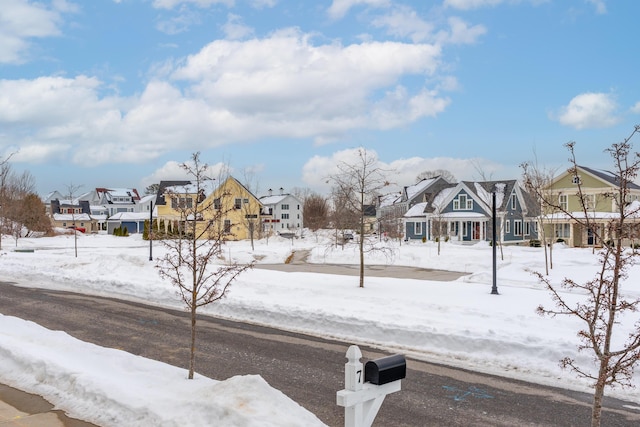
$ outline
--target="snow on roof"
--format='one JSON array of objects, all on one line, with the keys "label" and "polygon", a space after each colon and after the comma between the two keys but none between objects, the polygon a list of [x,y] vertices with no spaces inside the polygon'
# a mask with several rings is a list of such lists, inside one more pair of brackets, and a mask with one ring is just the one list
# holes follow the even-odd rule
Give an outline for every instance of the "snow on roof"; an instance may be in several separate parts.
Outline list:
[{"label": "snow on roof", "polygon": [[[486,190],[482,183],[478,182],[474,182],[474,189],[479,198],[488,206],[492,206],[492,192]],[[506,196],[505,193],[507,186],[507,184],[503,182],[498,182],[493,185],[492,191],[496,193],[496,207],[502,206]]]},{"label": "snow on roof", "polygon": [[401,194],[396,192],[397,193],[390,193],[379,197],[379,206],[382,207],[391,206],[401,199]]},{"label": "snow on roof", "polygon": [[450,187],[442,190],[435,196],[433,201],[432,201],[431,205],[436,211],[440,211],[444,209],[445,208],[444,204],[446,200],[455,189],[455,187]]},{"label": "snow on roof", "polygon": [[156,198],[156,196],[155,194],[151,194],[149,195],[143,196],[139,201],[140,204],[145,203]]},{"label": "snow on roof", "polygon": [[135,221],[144,220],[149,219],[149,213],[131,212],[119,212],[109,217],[109,221],[128,221],[126,220]]},{"label": "snow on roof", "polygon": [[259,198],[260,202],[264,205],[273,205],[278,203],[284,199],[288,196],[290,195],[287,194],[283,194],[285,195],[280,195],[264,196]]},{"label": "snow on roof", "polygon": [[422,202],[413,206],[405,213],[404,217],[411,217],[424,216],[424,210],[427,205],[427,202]]},{"label": "snow on roof", "polygon": [[408,187],[406,189],[407,196],[410,201],[413,197],[423,191],[435,181],[438,177],[433,178],[424,179],[416,184]]},{"label": "snow on roof", "polygon": [[64,214],[54,213],[53,216],[54,220],[59,221],[90,221],[91,219],[89,215],[85,213],[77,214]]}]

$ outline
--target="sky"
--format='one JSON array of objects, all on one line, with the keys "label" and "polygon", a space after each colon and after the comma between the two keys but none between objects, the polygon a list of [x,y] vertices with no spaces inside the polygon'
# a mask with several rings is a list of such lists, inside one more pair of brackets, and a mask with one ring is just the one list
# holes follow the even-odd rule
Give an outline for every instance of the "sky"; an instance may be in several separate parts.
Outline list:
[{"label": "sky", "polygon": [[568,167],[566,143],[575,140],[579,163],[596,168],[611,168],[611,158],[602,151],[627,137],[640,121],[640,96],[636,74],[640,61],[630,48],[640,36],[635,20],[640,11],[640,3],[633,1],[587,0],[332,0],[305,2],[278,0],[98,0],[90,2],[67,0],[0,0],[0,158],[11,156],[12,168],[33,174],[39,195],[80,185],[87,190],[97,187],[143,188],[164,179],[184,179],[179,165],[197,151],[213,169],[227,169],[261,197],[270,188],[307,188],[325,195],[331,190],[327,179],[341,162],[351,162],[358,146],[368,149],[397,188],[414,184],[419,173],[444,168],[460,180],[519,178],[521,162],[533,161],[553,171]]},{"label": "sky", "polygon": [[[552,298],[531,272],[544,272],[543,249],[520,246],[504,246],[504,259],[498,258],[496,283],[500,295],[492,295],[492,249],[485,241],[471,246],[442,242],[440,256],[435,243],[389,241],[377,243],[391,250],[391,257],[378,252],[366,254],[367,265],[381,264],[444,269],[468,273],[453,282],[423,280],[365,277],[365,288],[359,288],[359,277],[310,273],[290,273],[259,269],[250,270],[239,276],[224,299],[201,309],[201,313],[365,345],[412,358],[578,391],[591,392],[590,382],[559,366],[560,359],[572,356],[586,371],[594,372],[595,366],[589,352],[578,352],[577,331],[584,325],[572,317],[539,317],[536,307],[553,308]],[[176,420],[169,414],[186,415],[180,426],[202,425],[188,417],[182,401],[175,401],[175,388],[218,387],[197,381],[186,384],[186,369],[174,370],[165,380],[153,372],[171,369],[111,350],[86,349],[87,356],[78,361],[77,345],[62,332],[47,332],[0,314],[0,383],[42,395],[71,415],[101,424],[110,416],[126,417],[102,425],[148,425],[164,419],[169,426]],[[74,237],[68,234],[55,237],[19,239],[18,248],[35,250],[31,253],[12,251],[15,243],[5,235],[0,258],[3,280],[27,287],[35,286],[111,297],[180,309],[184,307],[173,286],[157,274],[155,263],[148,260],[148,245],[139,234],[124,238],[107,235],[78,235],[78,258],[74,257]],[[336,247],[326,235],[309,236],[291,241],[277,237],[256,241],[253,252],[249,241],[227,242],[223,263],[231,259],[236,262],[282,263],[293,250],[310,250],[309,263],[358,264],[357,244]],[[581,284],[593,278],[598,269],[598,254],[587,248],[571,248],[556,243],[553,253],[553,268],[547,277],[556,286],[566,276]],[[275,399],[284,410],[277,418],[286,421],[307,414],[270,391],[263,398],[245,397],[253,403],[242,407],[264,411],[269,399]],[[608,388],[605,394],[628,402],[625,408],[640,412],[640,372],[638,368],[630,380],[636,389]],[[640,265],[635,265],[620,286],[624,298],[640,298]],[[618,349],[638,320],[638,313],[620,318],[612,344]],[[267,390],[260,377],[231,378],[228,387],[241,400],[240,383]],[[192,417],[216,413],[221,403],[205,394],[205,402],[196,403]],[[586,296],[577,290],[559,293],[570,303],[581,303]],[[161,245],[154,245],[154,255],[158,260],[166,249]],[[151,399],[135,390],[155,390]],[[119,398],[121,388],[133,390],[133,401],[127,392]],[[104,356],[110,361],[114,352],[122,356],[103,364]],[[232,416],[242,416],[232,404]],[[100,405],[84,404],[99,399]],[[94,273],[109,270],[109,275]],[[326,398],[334,404],[334,395]],[[127,410],[116,410],[122,404]]]}]

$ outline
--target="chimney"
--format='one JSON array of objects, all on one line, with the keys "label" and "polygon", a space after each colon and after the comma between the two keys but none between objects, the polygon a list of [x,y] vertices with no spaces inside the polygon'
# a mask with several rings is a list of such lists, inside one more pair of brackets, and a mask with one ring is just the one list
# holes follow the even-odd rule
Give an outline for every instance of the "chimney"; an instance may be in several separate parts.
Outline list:
[{"label": "chimney", "polygon": [[279,190],[280,190],[280,195],[283,195],[284,190],[281,186]]}]

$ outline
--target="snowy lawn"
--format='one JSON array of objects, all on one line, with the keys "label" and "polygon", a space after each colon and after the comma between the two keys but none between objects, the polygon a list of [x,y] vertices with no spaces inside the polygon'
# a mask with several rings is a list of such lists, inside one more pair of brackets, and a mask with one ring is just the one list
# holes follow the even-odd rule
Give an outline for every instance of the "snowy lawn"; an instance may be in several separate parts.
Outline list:
[{"label": "snowy lawn", "polygon": [[[393,249],[392,257],[372,254],[366,256],[367,264],[389,264],[459,271],[469,274],[454,282],[366,277],[364,290],[358,287],[358,277],[305,273],[287,273],[255,269],[240,276],[226,299],[203,310],[213,315],[346,340],[355,344],[367,344],[427,360],[554,386],[561,384],[576,390],[589,391],[590,383],[559,367],[560,358],[572,356],[585,365],[593,362],[589,352],[578,353],[576,331],[583,325],[570,317],[545,318],[534,313],[537,305],[553,306],[549,295],[529,271],[544,272],[543,248],[504,247],[504,260],[498,259],[498,295],[491,295],[492,275],[492,248],[485,243],[470,246],[442,243],[440,256],[434,243],[410,243],[378,242]],[[183,370],[118,352],[118,358],[135,358],[134,369],[120,370],[126,363],[89,362],[74,364],[73,346],[87,346],[59,332],[47,332],[27,322],[21,326],[19,320],[0,315],[0,382],[40,394],[73,415],[105,424],[122,424],[125,419],[96,419],[91,407],[113,405],[113,411],[106,410],[105,417],[127,414],[126,423],[144,425],[145,421],[162,420],[165,425],[199,425],[198,417],[245,417],[245,423],[233,419],[232,425],[264,425],[264,411],[278,411],[278,425],[313,425],[321,422],[276,390],[254,394],[255,389],[270,388],[260,377],[233,378],[220,383],[201,377],[189,383]],[[34,249],[33,253],[13,252],[12,240],[4,238],[0,267],[3,280],[15,282],[22,286],[43,287],[121,298],[182,309],[176,290],[160,279],[149,257],[149,244],[136,235],[125,238],[102,235],[78,235],[78,258],[74,257],[73,235],[22,240],[17,243],[19,249]],[[292,241],[278,238],[257,241],[253,252],[249,242],[231,242],[225,246],[225,258],[239,262],[282,263],[293,250],[310,250],[309,262],[358,264],[357,245],[333,246],[326,238],[310,235]],[[592,278],[598,269],[598,258],[591,250],[554,246],[554,268],[548,277],[556,284],[567,276],[581,283]],[[205,409],[189,418],[183,401],[171,399],[202,386],[206,402],[193,405]],[[622,289],[625,294],[640,298],[640,266],[636,266]],[[122,383],[129,389],[153,389],[156,393],[143,400],[120,400]],[[640,390],[613,389],[606,394],[640,403]],[[47,350],[28,347],[15,350],[23,335],[25,340],[48,342]],[[114,351],[92,347],[85,352],[98,360],[112,357]],[[618,337],[621,343],[637,319],[623,319]],[[211,398],[221,386],[234,396],[227,403]],[[154,242],[153,253],[156,260],[165,250],[159,242]],[[103,379],[100,366],[109,366],[114,373]],[[250,384],[251,396],[243,396],[239,386]],[[578,301],[582,296],[576,292],[565,297]],[[170,371],[159,380],[153,371]],[[20,376],[14,375],[12,366],[22,366]],[[640,374],[636,373],[633,384],[640,385]],[[229,403],[230,411],[219,409]],[[121,404],[128,410],[118,411]]]}]

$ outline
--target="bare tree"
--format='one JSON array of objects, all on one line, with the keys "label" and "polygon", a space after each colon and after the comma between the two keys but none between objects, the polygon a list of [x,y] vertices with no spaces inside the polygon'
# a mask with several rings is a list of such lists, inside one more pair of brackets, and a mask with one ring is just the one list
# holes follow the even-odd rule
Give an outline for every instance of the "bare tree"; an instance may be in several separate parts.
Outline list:
[{"label": "bare tree", "polygon": [[378,161],[375,155],[361,147],[357,150],[358,158],[354,161],[349,163],[345,162],[341,162],[337,165],[338,171],[330,177],[338,193],[344,195],[344,201],[350,209],[358,214],[359,230],[359,253],[360,263],[359,286],[364,288],[364,252],[365,204],[365,200],[377,197],[380,190],[389,185],[384,170],[377,166]]},{"label": "bare tree", "polygon": [[27,231],[26,237],[29,237],[33,232],[50,233],[52,229],[51,222],[46,213],[46,210],[40,197],[34,193],[28,193],[21,201],[21,216],[23,224]]},{"label": "bare tree", "polygon": [[9,180],[12,173],[11,166],[9,162],[11,158],[16,152],[10,154],[0,161],[0,250],[2,247],[2,236],[6,230],[5,228],[7,212],[9,204],[8,200]]},{"label": "bare tree", "polygon": [[[553,207],[553,195],[551,189],[551,184],[554,178],[556,171],[555,169],[550,169],[539,166],[536,156],[535,162],[525,162],[520,165],[523,170],[523,179],[525,188],[536,200],[540,209],[540,214],[538,218],[538,231],[544,250],[546,275],[550,274],[548,270],[553,269],[553,218],[556,211]],[[547,233],[551,234],[549,237]]]},{"label": "bare tree", "polygon": [[25,229],[25,221],[27,212],[25,210],[24,200],[29,194],[33,194],[35,187],[35,181],[30,172],[26,171],[19,175],[10,172],[5,184],[4,199],[7,206],[5,210],[5,230],[9,231],[13,237],[17,246],[19,238],[21,238]]},{"label": "bare tree", "polygon": [[309,228],[312,232],[316,233],[319,229],[326,228],[328,223],[329,205],[326,197],[314,193],[306,197],[303,204],[303,210],[304,226]]},{"label": "bare tree", "polygon": [[[75,257],[77,258],[78,255],[77,236],[78,231],[76,229],[76,219],[75,206],[73,206],[71,213],[72,217],[72,224],[74,235],[74,245]],[[71,183],[67,185],[67,194],[69,198],[69,203],[72,205],[75,205],[74,197],[76,192],[83,186],[81,185],[75,185]]]},{"label": "bare tree", "polygon": [[200,153],[194,153],[190,161],[180,165],[193,178],[192,185],[179,192],[170,193],[165,197],[170,197],[173,208],[179,212],[181,218],[177,227],[178,236],[173,239],[167,239],[163,241],[168,250],[164,256],[158,261],[156,266],[161,277],[167,279],[178,288],[181,297],[191,316],[191,330],[189,371],[188,378],[193,380],[195,368],[197,310],[223,298],[231,285],[240,274],[253,267],[253,263],[241,265],[229,259],[227,263],[221,264],[215,260],[224,258],[223,246],[233,227],[222,226],[223,220],[232,208],[234,202],[228,203],[222,199],[232,197],[227,193],[206,195],[208,184],[211,180],[207,175],[210,166],[200,160]]},{"label": "bare tree", "polygon": [[[535,273],[540,281],[546,285],[555,303],[556,309],[549,309],[539,306],[537,311],[542,315],[568,315],[580,319],[584,326],[577,334],[581,342],[579,350],[589,350],[594,355],[595,370],[591,367],[578,365],[574,359],[567,357],[561,361],[561,365],[574,371],[580,376],[594,381],[594,395],[592,408],[591,427],[601,426],[603,398],[606,386],[632,386],[631,381],[635,364],[640,360],[640,319],[636,319],[635,325],[624,340],[624,333],[619,331],[622,317],[628,325],[630,315],[637,312],[640,305],[640,299],[625,295],[622,288],[628,278],[628,270],[636,264],[637,251],[623,249],[623,239],[626,222],[639,218],[639,211],[630,209],[634,205],[628,204],[629,185],[637,178],[640,167],[640,153],[631,153],[630,139],[640,131],[640,126],[636,126],[632,134],[621,143],[616,143],[606,150],[612,157],[618,179],[617,189],[606,196],[616,207],[616,215],[607,225],[605,231],[610,240],[610,244],[605,244],[600,253],[600,268],[593,279],[583,284],[579,284],[568,278],[563,279],[560,285],[556,285],[539,273]],[[566,145],[570,152],[571,169],[578,187],[578,195],[582,202],[584,216],[579,217],[556,206],[576,222],[588,229],[593,225],[587,211],[587,204],[580,185],[574,148],[576,143],[571,142]],[[566,289],[576,296],[575,289],[585,294],[585,299],[574,304],[566,299]],[[594,233],[600,232],[593,226]]]},{"label": "bare tree", "polygon": [[[251,200],[243,200],[241,207],[243,216],[244,224],[247,228],[251,244],[252,251],[254,248],[254,238],[261,228],[259,211]],[[259,193],[259,184],[256,182],[254,173],[248,170],[244,170],[243,174],[244,176],[244,182],[243,184],[248,192],[255,195]]]},{"label": "bare tree", "polygon": [[144,193],[146,195],[153,195],[157,194],[159,187],[159,183],[154,183],[152,184],[151,184],[145,188]]},{"label": "bare tree", "polygon": [[424,171],[419,174],[416,179],[418,181],[425,179],[434,178],[440,176],[449,183],[457,183],[457,179],[450,171],[442,169],[435,170],[429,171]]}]

